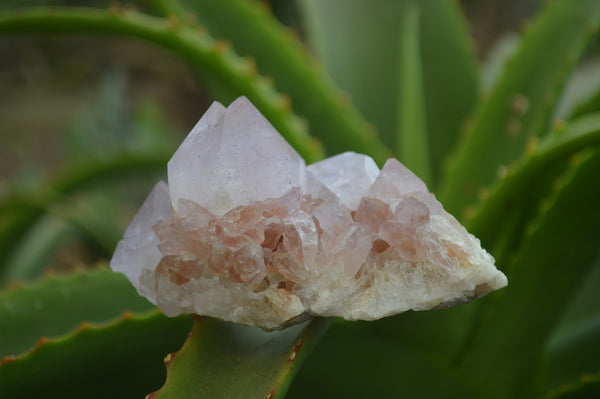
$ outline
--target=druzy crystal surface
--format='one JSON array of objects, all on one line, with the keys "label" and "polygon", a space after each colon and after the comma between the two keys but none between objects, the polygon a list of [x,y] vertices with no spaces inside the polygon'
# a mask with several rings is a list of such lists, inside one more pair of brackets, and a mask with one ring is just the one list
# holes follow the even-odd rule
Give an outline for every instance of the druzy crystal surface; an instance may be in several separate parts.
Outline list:
[{"label": "druzy crystal surface", "polygon": [[450,306],[469,301],[506,285],[506,277],[494,267],[494,260],[480,245],[479,241],[446,212],[420,179],[395,159],[389,159],[380,171],[369,156],[349,152],[306,166],[303,160],[246,98],[241,97],[225,109],[219,102],[213,104],[187,137],[168,164],[168,185],[161,181],[156,185],[129,226],[111,261],[111,267],[127,276],[139,291],[169,316],[185,313],[195,313],[268,329],[280,328],[315,315],[371,320],[413,309],[420,310]]}]

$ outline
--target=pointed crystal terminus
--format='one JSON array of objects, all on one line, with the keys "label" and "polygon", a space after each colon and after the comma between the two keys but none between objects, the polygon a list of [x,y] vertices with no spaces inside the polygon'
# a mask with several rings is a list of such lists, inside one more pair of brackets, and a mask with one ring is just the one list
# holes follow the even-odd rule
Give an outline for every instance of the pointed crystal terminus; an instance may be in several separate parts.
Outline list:
[{"label": "pointed crystal terminus", "polygon": [[226,109],[215,101],[182,144],[168,163],[168,177],[173,206],[177,208],[179,199],[192,200],[216,215],[222,215],[235,206],[265,199],[269,197],[279,197],[294,187],[304,187],[306,179],[305,162],[245,97],[241,97]]},{"label": "pointed crystal terminus", "polygon": [[168,185],[161,182],[156,185],[130,224],[111,261],[111,268],[125,274],[140,292],[170,316],[190,312],[268,329],[282,328],[315,315],[371,320],[412,309],[421,310],[450,306],[469,301],[506,285],[506,277],[495,268],[493,259],[469,233],[444,209],[418,177],[396,160],[390,158],[381,171],[369,156],[349,152],[306,166],[303,160],[246,98],[241,97],[226,108],[215,102],[185,139],[168,164]]}]

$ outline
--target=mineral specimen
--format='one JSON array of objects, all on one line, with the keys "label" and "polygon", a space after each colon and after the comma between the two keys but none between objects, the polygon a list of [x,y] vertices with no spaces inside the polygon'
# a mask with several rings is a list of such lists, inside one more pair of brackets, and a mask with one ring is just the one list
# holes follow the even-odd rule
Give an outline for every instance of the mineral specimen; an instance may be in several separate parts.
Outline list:
[{"label": "mineral specimen", "polygon": [[371,320],[405,311],[445,307],[469,301],[506,285],[507,278],[494,267],[494,260],[480,245],[479,241],[446,212],[420,179],[395,159],[388,160],[381,172],[369,156],[348,152],[305,167],[303,160],[246,98],[241,97],[226,109],[219,103],[213,104],[184,141],[168,164],[168,187],[163,181],[156,185],[129,226],[111,261],[112,270],[124,273],[141,293],[170,316],[186,313],[195,313],[268,329],[277,329],[316,315]]}]

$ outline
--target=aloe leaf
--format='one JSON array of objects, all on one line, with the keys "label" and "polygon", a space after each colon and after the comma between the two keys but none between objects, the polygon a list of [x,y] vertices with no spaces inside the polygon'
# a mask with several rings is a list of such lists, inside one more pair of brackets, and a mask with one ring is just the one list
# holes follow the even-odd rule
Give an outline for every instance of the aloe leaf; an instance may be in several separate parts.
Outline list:
[{"label": "aloe leaf", "polygon": [[93,256],[110,257],[116,245],[123,235],[123,228],[121,220],[127,220],[128,214],[116,200],[102,193],[88,191],[69,198],[64,198],[61,202],[51,205],[45,213],[41,213],[37,221],[32,221],[28,231],[21,238],[12,249],[11,253],[2,264],[3,273],[2,278],[8,282],[13,280],[28,281],[40,276],[46,268],[50,265],[65,243],[75,240],[86,245]]},{"label": "aloe leaf", "polygon": [[553,391],[542,397],[544,399],[586,399],[595,398],[600,396],[600,371],[599,373],[582,375],[579,382],[563,386]]},{"label": "aloe leaf", "polygon": [[100,253],[107,257],[111,256],[118,242],[123,236],[123,230],[120,216],[127,214],[122,209],[121,204],[115,199],[103,192],[91,191],[75,197],[50,209],[50,213],[61,216],[65,220],[76,226],[85,233],[87,237],[94,241],[100,248]]},{"label": "aloe leaf", "polygon": [[539,363],[545,345],[572,297],[576,293],[598,254],[600,214],[597,210],[597,198],[600,194],[600,187],[597,183],[597,174],[600,169],[600,156],[595,154],[573,167],[570,178],[564,179],[556,185],[554,195],[542,204],[539,215],[531,224],[521,246],[510,267],[509,284],[500,295],[488,301],[485,315],[463,364],[464,373],[500,397],[529,396],[537,390],[530,376]]},{"label": "aloe leaf", "polygon": [[574,325],[587,320],[591,317],[597,317],[600,313],[600,290],[597,289],[600,285],[600,258],[598,258],[592,271],[585,277],[585,282],[580,289],[577,294],[570,303],[567,311],[563,316],[560,323],[559,332],[562,328],[569,329]]},{"label": "aloe leaf", "polygon": [[308,121],[311,134],[320,139],[330,154],[351,150],[371,155],[378,163],[383,164],[390,155],[390,151],[380,141],[371,125],[367,123],[354,107],[350,106],[341,92],[329,80],[295,35],[277,21],[260,3],[241,0],[201,1],[190,0],[176,1],[162,1],[164,11],[177,14],[183,21],[190,20],[188,12],[192,12],[195,19],[215,38],[231,41],[236,52],[254,60],[261,74],[272,77],[275,86],[279,91],[288,94],[293,110]]},{"label": "aloe leaf", "polygon": [[256,328],[238,325],[204,317],[197,317],[190,336],[180,351],[167,357],[167,379],[165,385],[158,391],[148,396],[150,398],[232,398],[236,397],[253,398],[283,398],[292,379],[300,364],[330,324],[330,319],[317,319],[279,331],[265,332]]},{"label": "aloe leaf", "polygon": [[490,92],[497,84],[501,76],[503,71],[514,56],[520,42],[520,36],[514,33],[509,33],[499,38],[487,54],[483,62],[481,74],[481,89],[484,96],[489,96]]},{"label": "aloe leaf", "polygon": [[10,259],[14,259],[16,249],[23,246],[19,242],[24,239],[32,227],[50,209],[58,204],[65,203],[65,195],[81,191],[97,183],[111,179],[123,179],[140,172],[155,171],[165,167],[166,163],[172,154],[168,152],[163,152],[159,150],[147,153],[133,154],[110,154],[101,159],[93,158],[73,162],[66,165],[43,183],[39,189],[22,192],[15,191],[0,199],[0,284],[7,282],[10,274],[15,270],[9,270],[7,265]]},{"label": "aloe leaf", "polygon": [[[558,124],[552,133],[537,144],[531,146],[528,153],[524,156],[520,163],[510,170],[489,189],[477,208],[473,209],[473,216],[467,221],[468,229],[481,239],[486,247],[494,247],[504,245],[497,242],[503,240],[503,236],[512,241],[502,250],[495,250],[494,254],[500,259],[502,253],[506,253],[513,249],[514,242],[518,242],[525,223],[531,219],[532,215],[521,215],[524,203],[531,202],[536,208],[541,199],[534,189],[541,188],[543,181],[553,181],[556,166],[564,164],[572,156],[586,147],[598,146],[600,142],[600,112],[579,118],[571,122]],[[540,189],[541,194],[545,196],[545,191]]]},{"label": "aloe leaf", "polygon": [[598,57],[590,59],[585,59],[573,74],[567,85],[563,96],[555,112],[555,118],[561,119],[572,118],[583,115],[590,112],[595,112],[599,111],[597,95],[600,90],[600,74],[597,72],[600,67],[600,59]]},{"label": "aloe leaf", "polygon": [[39,397],[84,398],[123,398],[142,397],[147,392],[160,386],[165,376],[162,360],[166,354],[177,349],[184,340],[191,326],[191,317],[181,317],[169,319],[157,311],[137,317],[127,313],[111,324],[95,326],[83,322],[71,335],[54,340],[41,339],[32,350],[21,356],[3,359],[0,363],[0,391],[4,397],[17,399]]},{"label": "aloe leaf", "polygon": [[[575,118],[586,114],[600,111],[600,83],[597,74],[597,68],[600,61],[599,59],[594,59],[586,65],[583,74],[581,85],[586,85],[586,89],[582,89],[583,93],[582,95],[576,97],[573,101],[580,100],[574,104],[570,104],[571,107],[566,106],[567,110],[564,113],[568,113],[571,118]],[[583,96],[583,100],[579,98]],[[572,90],[575,91],[576,87]]]},{"label": "aloe leaf", "polygon": [[381,321],[374,322],[337,322],[326,334],[297,376],[287,397],[291,399],[308,398],[390,398],[398,397],[417,398],[441,397],[446,398],[484,398],[481,392],[472,389],[467,382],[453,372],[450,367],[438,362],[398,337],[381,334],[376,327]]},{"label": "aloe leaf", "polygon": [[[395,112],[397,108],[395,99],[397,90],[396,80],[399,32],[396,24],[400,17],[405,2],[379,2],[374,6],[370,1],[322,1],[300,0],[298,5],[303,17],[307,37],[318,58],[324,65],[329,76],[340,88],[349,94],[352,101],[364,116],[375,125],[384,143],[391,148],[396,148],[394,140],[396,125]],[[352,46],[342,45],[351,42]]]},{"label": "aloe leaf", "polygon": [[419,176],[427,184],[432,185],[432,173],[431,168],[425,116],[423,79],[421,74],[420,33],[420,11],[415,4],[410,4],[402,15],[402,28],[400,32],[399,69],[398,106],[398,147],[397,151],[406,166]]},{"label": "aloe leaf", "polygon": [[468,24],[461,9],[459,2],[439,0],[435,1],[425,0],[418,0],[417,4],[421,10],[421,46],[427,129],[434,185],[432,189],[438,190],[448,158],[457,145],[457,141],[477,103],[480,83],[478,63],[472,39],[469,33]]},{"label": "aloe leaf", "polygon": [[378,339],[385,339],[391,342],[400,342],[412,351],[442,369],[451,369],[455,366],[454,360],[459,354],[470,332],[470,326],[476,321],[480,313],[481,301],[473,301],[473,302],[448,309],[424,311],[410,311],[391,317],[379,320],[371,326],[370,334]]},{"label": "aloe leaf", "polygon": [[318,141],[309,136],[302,121],[292,113],[288,101],[279,94],[266,79],[258,75],[254,64],[237,56],[226,43],[216,41],[199,27],[192,28],[184,25],[178,20],[158,18],[132,10],[116,7],[105,10],[89,8],[61,7],[47,8],[32,8],[0,13],[0,32],[21,33],[41,32],[52,33],[99,33],[119,35],[144,39],[169,49],[188,61],[197,69],[225,82],[239,93],[246,95],[299,153],[310,163],[322,159],[322,149]]},{"label": "aloe leaf", "polygon": [[600,313],[567,328],[562,328],[553,336],[548,345],[542,385],[547,389],[578,381],[581,376],[587,374],[592,374],[600,370],[600,360],[598,356],[600,352]]},{"label": "aloe leaf", "polygon": [[600,281],[600,259],[598,259],[593,269],[585,278],[584,282],[571,302],[567,311],[563,316],[560,324],[553,333],[545,349],[545,360],[542,374],[542,385],[545,389],[554,390],[566,384],[577,383],[582,375],[593,374],[600,369],[600,359],[597,354],[600,353],[600,292],[598,288]]},{"label": "aloe leaf", "polygon": [[586,101],[579,104],[577,106],[573,111],[573,117],[584,115],[591,112],[596,112],[600,110],[600,90],[591,97]]},{"label": "aloe leaf", "polygon": [[404,0],[400,1],[333,1],[304,0],[297,2],[304,18],[308,38],[333,81],[341,88],[350,94],[353,102],[365,117],[377,127],[384,143],[393,148],[400,146],[396,114],[399,107],[398,89],[401,67],[400,46],[402,24],[400,24],[407,6],[411,4],[419,10],[420,17],[419,38],[419,62],[422,67],[426,124],[432,165],[433,181],[437,182],[446,157],[453,148],[461,127],[476,101],[478,81],[477,64],[463,17],[457,3],[453,1]]},{"label": "aloe leaf", "polygon": [[103,193],[92,191],[87,191],[78,195],[63,199],[63,203],[54,204],[34,223],[13,249],[11,254],[3,264],[3,277],[5,281],[20,280],[31,280],[41,275],[45,269],[50,265],[65,242],[76,240],[86,245],[93,256],[110,257],[113,251],[123,234],[123,228],[121,220],[126,220],[129,215],[117,200]]},{"label": "aloe leaf", "polygon": [[63,219],[54,215],[46,215],[41,217],[30,230],[27,234],[25,234],[13,249],[11,255],[3,262],[4,280],[11,281],[16,279],[23,280],[29,280],[41,274],[43,269],[49,264],[48,260],[55,254],[58,247],[67,239],[76,235],[79,231],[77,228]]},{"label": "aloe leaf", "polygon": [[118,316],[126,310],[136,313],[148,311],[154,306],[138,295],[135,289],[123,275],[104,268],[86,271],[79,271],[63,277],[47,277],[36,282],[15,286],[0,293],[0,318],[2,322],[0,330],[0,357],[20,354],[34,345],[41,337],[56,338],[69,332],[85,321],[95,323],[105,322]]},{"label": "aloe leaf", "polygon": [[62,195],[93,186],[95,184],[118,177],[127,177],[145,171],[155,171],[165,167],[166,163],[172,155],[172,151],[165,151],[159,148],[153,151],[141,153],[129,153],[119,152],[107,154],[100,158],[94,157],[78,160],[65,165],[58,171],[52,175],[34,191],[27,190],[23,192],[15,190],[0,200],[0,211],[3,215],[26,213],[35,210],[45,209]]},{"label": "aloe leaf", "polygon": [[546,132],[553,114],[553,108],[573,67],[583,52],[590,39],[600,26],[600,3],[594,0],[571,1],[559,0],[548,3],[529,28],[523,38],[518,52],[508,65],[502,77],[489,98],[480,108],[464,142],[454,154],[440,192],[440,199],[449,212],[460,215],[465,206],[473,204],[481,188],[489,186],[496,180],[499,168],[506,167],[519,160],[526,150],[526,145],[530,137],[539,137]]}]

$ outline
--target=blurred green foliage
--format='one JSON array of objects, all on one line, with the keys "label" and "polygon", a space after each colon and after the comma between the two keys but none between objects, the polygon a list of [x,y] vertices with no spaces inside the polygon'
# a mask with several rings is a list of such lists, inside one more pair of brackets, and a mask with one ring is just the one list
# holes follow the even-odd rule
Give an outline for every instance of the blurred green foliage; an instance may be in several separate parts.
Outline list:
[{"label": "blurred green foliage", "polygon": [[[600,206],[600,78],[598,52],[590,51],[600,27],[600,4],[595,0],[556,0],[546,2],[522,32],[501,42],[484,63],[478,62],[463,12],[457,2],[440,0],[299,0],[293,3],[273,2],[273,10],[252,0],[141,0],[131,5],[99,1],[29,1],[0,3],[1,168],[7,171],[0,181],[0,372],[0,397],[132,397],[160,390],[149,397],[309,397],[592,398],[600,396]],[[188,339],[193,317],[166,318],[137,294],[124,277],[103,267],[144,195],[164,173],[166,163],[184,134],[213,99],[226,103],[245,94],[309,162],[349,149],[368,154],[381,164],[393,155],[422,176],[444,205],[480,239],[509,278],[509,286],[482,299],[447,310],[409,312],[372,323],[318,320],[274,334],[198,317]],[[289,26],[303,30],[301,39]],[[166,356],[167,378],[161,359]]]}]

